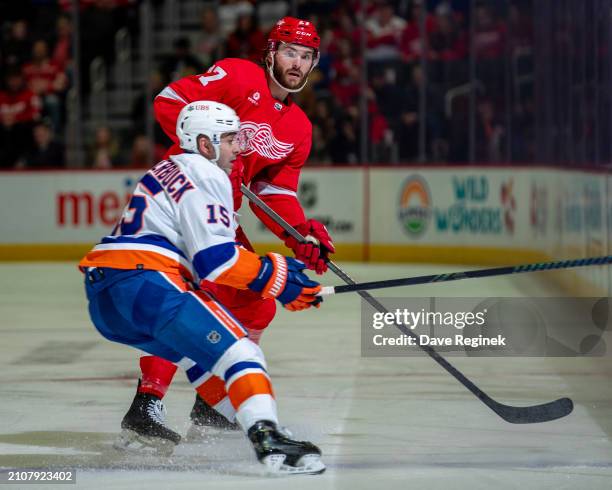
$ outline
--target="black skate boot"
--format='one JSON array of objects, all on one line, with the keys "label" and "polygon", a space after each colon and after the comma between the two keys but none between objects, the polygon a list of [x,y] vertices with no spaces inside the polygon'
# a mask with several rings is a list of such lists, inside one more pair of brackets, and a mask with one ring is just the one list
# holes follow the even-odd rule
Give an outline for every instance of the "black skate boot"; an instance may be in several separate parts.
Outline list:
[{"label": "black skate boot", "polygon": [[195,441],[203,438],[212,431],[236,431],[240,430],[238,423],[230,421],[203,400],[200,396],[196,394],[196,399],[190,414],[192,424],[186,436],[186,440]]},{"label": "black skate boot", "polygon": [[151,394],[137,392],[129,409],[121,422],[122,432],[114,445],[117,450],[151,452],[160,455],[168,456],[172,454],[174,447],[181,441],[181,436],[166,426],[165,418],[166,410],[160,398]]},{"label": "black skate boot", "polygon": [[273,422],[263,420],[255,423],[248,431],[248,437],[252,443],[259,461],[265,465],[270,473],[277,474],[319,474],[325,472],[325,466],[321,459],[321,452],[318,447],[309,442],[292,440],[281,433]]}]

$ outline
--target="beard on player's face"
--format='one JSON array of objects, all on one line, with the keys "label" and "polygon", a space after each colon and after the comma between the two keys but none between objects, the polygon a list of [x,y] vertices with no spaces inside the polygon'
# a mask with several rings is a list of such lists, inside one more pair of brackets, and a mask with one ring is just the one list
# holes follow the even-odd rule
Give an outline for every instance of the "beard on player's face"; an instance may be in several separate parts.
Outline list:
[{"label": "beard on player's face", "polygon": [[308,75],[308,71],[304,71],[304,68],[297,68],[290,66],[283,68],[276,57],[273,69],[275,79],[283,86],[290,89],[296,89],[302,85]]}]

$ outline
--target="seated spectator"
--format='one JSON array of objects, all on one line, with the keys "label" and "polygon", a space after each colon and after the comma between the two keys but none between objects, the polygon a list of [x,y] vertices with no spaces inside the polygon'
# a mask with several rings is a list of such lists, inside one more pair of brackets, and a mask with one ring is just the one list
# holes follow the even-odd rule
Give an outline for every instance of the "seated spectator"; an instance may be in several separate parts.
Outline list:
[{"label": "seated spectator", "polygon": [[42,40],[38,40],[33,44],[32,61],[23,66],[23,72],[30,90],[41,98],[45,115],[49,116],[56,132],[61,125],[61,98],[67,88],[67,78],[65,74],[59,66],[49,58],[48,47],[47,43]]},{"label": "seated spectator", "polygon": [[368,105],[369,137],[371,148],[371,157],[372,161],[380,163],[389,163],[392,159],[393,133],[389,126],[387,119],[381,114],[376,100],[376,96],[374,92],[370,90]]},{"label": "seated spectator", "polygon": [[204,72],[204,68],[200,62],[191,51],[191,44],[188,38],[182,37],[175,40],[174,45],[175,51],[173,55],[168,56],[161,66],[160,70],[164,79],[164,83],[166,84],[189,75],[193,75]]},{"label": "seated spectator", "polygon": [[224,50],[223,39],[220,28],[219,20],[215,9],[209,6],[205,6],[202,11],[201,16],[201,29],[194,39],[195,48],[194,52],[203,66],[207,67],[213,64],[217,60],[222,58]]},{"label": "seated spectator", "polygon": [[62,144],[54,140],[52,128],[49,122],[42,121],[36,124],[33,129],[33,144],[26,152],[17,164],[17,168],[37,170],[37,169],[54,168],[61,168],[65,166],[64,147]]},{"label": "seated spectator", "polygon": [[51,60],[65,73],[71,63],[72,54],[71,52],[72,46],[72,24],[70,18],[66,15],[60,15],[57,20],[56,27],[56,37]]},{"label": "seated spectator", "polygon": [[27,88],[21,71],[13,67],[6,75],[6,90],[0,91],[0,168],[12,168],[22,151],[31,145],[32,137],[32,128],[34,124],[40,117],[41,105],[39,97]]},{"label": "seated spectator", "polygon": [[[412,0],[409,19],[404,28],[400,38],[400,45],[401,57],[404,62],[410,63],[419,60],[423,54],[427,56],[427,43],[429,35],[433,31],[434,21],[430,13],[423,12],[423,0]],[[421,32],[421,16],[425,14],[425,36]]]},{"label": "seated spectator", "polygon": [[435,23],[429,36],[430,56],[431,59],[447,62],[460,60],[465,58],[467,54],[467,34],[460,24],[450,7],[448,3],[440,3],[436,9]]},{"label": "seated spectator", "polygon": [[99,169],[109,169],[119,165],[119,144],[109,127],[103,126],[96,129],[94,144],[90,148],[88,154],[88,159],[91,164],[92,168]]},{"label": "seated spectator", "polygon": [[237,26],[227,39],[226,48],[227,57],[243,58],[258,62],[261,58],[266,45],[266,37],[256,25],[254,16],[245,14],[241,14],[238,18]]},{"label": "seated spectator", "polygon": [[429,51],[431,81],[448,85],[457,84],[467,77],[467,67],[464,61],[467,57],[468,45],[468,38],[467,33],[461,24],[461,18],[452,11],[448,3],[444,2],[438,5],[436,9],[435,21],[432,31],[429,35]]},{"label": "seated spectator", "polygon": [[8,66],[20,66],[30,58],[32,49],[32,44],[28,32],[28,25],[25,20],[16,20],[10,27],[10,32],[3,44],[2,48],[4,53],[5,63]]},{"label": "seated spectator", "polygon": [[506,28],[503,23],[495,18],[489,5],[482,3],[477,6],[476,10],[474,32],[474,52],[477,59],[482,60],[495,60],[499,59],[504,55]]},{"label": "seated spectator", "polygon": [[400,17],[396,15],[392,5],[388,3],[382,3],[374,12],[372,17],[366,21],[366,27],[368,34],[368,48],[366,54],[366,58],[370,61],[383,62],[398,60],[400,55],[399,46],[401,35],[406,25],[406,21]]},{"label": "seated spectator", "polygon": [[352,55],[352,47],[349,41],[345,39],[341,39],[338,43],[339,52],[332,63],[330,76],[331,80],[329,87],[330,91],[342,106],[346,107],[354,103],[358,97],[361,89],[360,72],[360,60]]}]

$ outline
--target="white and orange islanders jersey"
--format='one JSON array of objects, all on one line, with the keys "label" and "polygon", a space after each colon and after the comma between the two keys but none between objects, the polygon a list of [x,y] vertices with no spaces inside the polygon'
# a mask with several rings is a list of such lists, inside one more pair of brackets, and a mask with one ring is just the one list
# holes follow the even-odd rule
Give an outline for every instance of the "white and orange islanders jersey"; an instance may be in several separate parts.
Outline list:
[{"label": "white and orange islanders jersey", "polygon": [[119,269],[152,270],[179,274],[190,280],[206,280],[243,289],[256,277],[260,267],[259,256],[236,245],[235,240],[235,230],[237,226],[234,215],[231,183],[226,173],[210,161],[197,154],[178,154],[158,163],[141,178],[119,222],[110,236],[106,236],[79,263],[80,268],[99,267]]}]

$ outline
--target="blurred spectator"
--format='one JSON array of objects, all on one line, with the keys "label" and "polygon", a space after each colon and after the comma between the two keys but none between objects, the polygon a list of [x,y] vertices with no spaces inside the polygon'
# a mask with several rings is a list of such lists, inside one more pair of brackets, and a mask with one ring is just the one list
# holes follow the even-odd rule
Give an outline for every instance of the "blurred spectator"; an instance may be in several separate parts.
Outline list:
[{"label": "blurred spectator", "polygon": [[329,142],[321,127],[317,124],[313,124],[312,129],[312,145],[309,157],[309,161],[320,163],[329,163],[331,159],[329,152]]},{"label": "blurred spectator", "polygon": [[72,47],[72,24],[70,18],[66,15],[60,15],[57,20],[56,29],[56,35],[55,44],[53,49],[52,60],[61,70],[66,71],[69,67],[72,55],[71,51]]},{"label": "blurred spectator", "polygon": [[[421,58],[422,54],[428,55],[424,51],[426,48],[426,42],[429,35],[433,31],[434,22],[432,16],[423,9],[423,0],[412,0],[410,10],[409,19],[404,28],[401,34],[400,43],[401,57],[404,62],[413,62]],[[421,23],[423,14],[425,17],[425,37],[421,32]]]},{"label": "blurred spectator", "polygon": [[259,25],[261,30],[266,33],[271,30],[272,26],[280,19],[289,14],[289,2],[281,0],[273,0],[271,1],[267,1],[257,2],[257,16]]},{"label": "blurred spectator", "polygon": [[38,122],[33,129],[33,144],[27,150],[17,164],[17,168],[28,169],[62,168],[65,164],[64,153],[64,148],[62,144],[54,140],[54,137],[51,125],[47,122]]},{"label": "blurred spectator", "polygon": [[478,101],[477,108],[476,133],[476,161],[483,162],[498,162],[502,160],[502,154],[503,138],[505,131],[495,111],[495,106],[492,99],[484,98]]},{"label": "blurred spectator", "polygon": [[333,56],[337,55],[340,49],[339,44],[344,40],[348,41],[349,45],[359,46],[360,38],[359,40],[360,32],[356,27],[352,16],[347,10],[341,7],[335,14],[335,19],[332,28],[326,31],[328,34],[321,35],[322,43],[321,50],[322,54],[327,54]]},{"label": "blurred spectator", "polygon": [[10,31],[8,37],[3,43],[3,50],[5,61],[4,61],[7,66],[19,66],[26,62],[30,57],[32,49],[32,44],[28,32],[28,26],[25,20],[16,20],[10,27]]},{"label": "blurred spectator", "polygon": [[211,65],[217,60],[223,57],[223,50],[224,48],[222,35],[220,29],[219,20],[215,9],[209,6],[205,6],[202,11],[201,16],[201,28],[198,34],[195,38],[195,54],[203,66],[207,67]]},{"label": "blurred spectator", "polygon": [[244,15],[253,15],[255,10],[252,4],[245,0],[222,0],[221,4],[219,7],[219,21],[221,28],[223,37],[227,37],[230,33],[236,29],[239,16]]},{"label": "blurred spectator", "polygon": [[506,26],[500,21],[495,18],[489,5],[482,3],[477,6],[475,14],[474,39],[474,51],[475,55],[478,60],[499,60],[504,54],[505,44]]},{"label": "blurred spectator", "polygon": [[426,111],[424,115],[426,137],[425,146],[426,153],[430,156],[432,147],[441,148],[439,140],[446,137],[445,132],[442,106],[443,102],[443,96],[435,90],[432,84],[428,83],[425,74],[420,65],[413,65],[410,82],[398,100],[401,110],[397,131],[397,139],[399,143],[399,156],[401,161],[414,161],[419,155],[419,144],[420,126],[422,122],[420,115],[420,109],[421,97],[425,96],[425,103]]},{"label": "blurred spectator", "polygon": [[358,98],[360,91],[360,60],[352,55],[352,46],[347,39],[340,39],[338,43],[338,53],[333,62],[331,68],[331,80],[329,88],[331,92],[342,106],[346,107],[354,103]]},{"label": "blurred spectator", "polygon": [[399,46],[402,31],[406,25],[406,21],[395,14],[394,7],[388,3],[381,3],[373,13],[372,17],[366,21],[366,28],[368,33],[368,37],[366,57],[367,60],[377,62],[384,62],[398,60],[400,55]]},{"label": "blurred spectator", "polygon": [[442,2],[436,9],[435,23],[429,36],[429,56],[432,60],[446,63],[458,61],[464,59],[467,54],[467,33],[460,24],[460,20],[453,12],[448,3]]},{"label": "blurred spectator", "polygon": [[119,165],[119,143],[108,126],[103,126],[96,129],[94,142],[88,153],[88,158],[91,163],[91,166],[96,169],[109,169]]},{"label": "blurred spectator", "polygon": [[383,116],[394,126],[397,122],[400,116],[402,109],[401,101],[405,93],[405,87],[398,83],[397,78],[397,73],[395,69],[389,67],[382,72],[374,74],[370,83],[370,87],[375,91],[378,108]]},{"label": "blurred spectator", "polygon": [[522,102],[515,105],[511,122],[512,126],[512,138],[510,142],[511,146],[511,159],[515,162],[528,162],[532,161],[536,158],[534,145],[535,141],[535,104],[531,94],[522,97]]},{"label": "blurred spectator", "polygon": [[162,64],[160,68],[165,84],[169,83],[189,75],[195,75],[204,71],[203,66],[191,51],[191,44],[188,38],[181,37],[175,40],[174,45],[175,52],[166,59]]},{"label": "blurred spectator", "polygon": [[511,3],[510,6],[508,24],[509,24],[508,31],[510,35],[508,41],[511,45],[512,51],[516,48],[533,46],[533,40],[534,34],[532,16],[532,12],[529,12],[524,4],[518,5],[515,3]]},{"label": "blurred spectator", "polygon": [[476,59],[476,77],[483,82],[488,92],[496,94],[503,94],[504,74],[503,58],[505,54],[505,48],[506,26],[500,21],[496,19],[489,5],[483,3],[477,6],[475,14],[474,37],[473,41],[474,49],[474,55]]},{"label": "blurred spectator", "polygon": [[393,142],[393,134],[390,128],[387,120],[381,112],[376,101],[376,97],[374,92],[370,90],[368,108],[369,133],[369,137],[371,149],[371,161],[386,163],[393,160],[392,152]]},{"label": "blurred spectator", "polygon": [[18,69],[12,68],[5,76],[6,90],[0,91],[0,168],[11,168],[19,156],[31,145],[32,137],[31,132],[34,122],[40,118],[41,103],[39,97],[26,87],[23,76]]},{"label": "blurred spectator", "polygon": [[309,118],[313,124],[315,124],[321,128],[324,136],[328,139],[332,137],[335,131],[335,124],[333,116],[330,109],[330,102],[326,99],[320,98],[315,102],[315,106],[313,112],[309,114]]},{"label": "blurred spectator", "polygon": [[243,14],[238,17],[236,29],[228,36],[226,47],[226,53],[227,57],[245,58],[257,62],[262,59],[262,54],[266,46],[266,38],[256,24],[255,17],[251,15]]},{"label": "blurred spectator", "polygon": [[356,164],[359,160],[359,129],[356,119],[350,116],[346,116],[339,119],[337,129],[334,137],[331,141],[329,147],[330,154],[334,163],[339,164]]},{"label": "blurred spectator", "polygon": [[30,90],[41,98],[43,105],[43,112],[50,117],[54,128],[57,131],[61,124],[61,97],[67,88],[67,78],[65,74],[59,66],[49,58],[48,47],[47,43],[42,40],[38,40],[33,44],[32,61],[24,65],[23,72]]},{"label": "blurred spectator", "polygon": [[429,35],[429,63],[428,70],[431,83],[436,83],[447,89],[467,82],[468,74],[467,56],[468,52],[468,37],[465,29],[461,22],[461,17],[452,11],[448,3],[444,2],[438,5],[432,31]]},{"label": "blurred spectator", "polygon": [[132,146],[127,165],[128,168],[149,168],[154,164],[162,160],[166,152],[166,147],[159,144],[151,144],[151,142],[145,135],[141,134],[135,137]]}]

